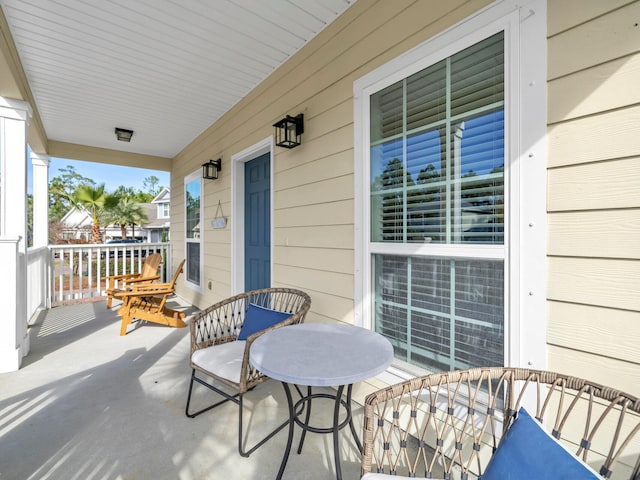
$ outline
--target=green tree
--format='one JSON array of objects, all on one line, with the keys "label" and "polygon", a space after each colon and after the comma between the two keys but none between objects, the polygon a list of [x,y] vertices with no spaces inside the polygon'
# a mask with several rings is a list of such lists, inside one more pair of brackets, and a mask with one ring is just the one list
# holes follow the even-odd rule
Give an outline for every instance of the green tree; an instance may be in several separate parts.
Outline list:
[{"label": "green tree", "polygon": [[143,225],[148,222],[147,212],[143,206],[132,198],[123,197],[125,198],[119,198],[118,202],[110,209],[109,216],[109,222],[120,226],[122,239],[126,238],[126,230],[127,226],[132,226],[132,236],[135,236],[135,225]]},{"label": "green tree", "polygon": [[137,195],[135,194],[137,193],[133,187],[126,187],[120,184],[112,194],[120,199],[127,198],[133,198]]},{"label": "green tree", "polygon": [[27,246],[33,246],[33,194],[27,194]]},{"label": "green tree", "polygon": [[95,181],[76,172],[75,167],[68,165],[60,170],[58,176],[52,178],[49,183],[49,217],[50,221],[59,221],[69,210],[73,205],[73,196],[78,187],[82,185],[95,185]]},{"label": "green tree", "polygon": [[105,184],[103,183],[95,187],[91,185],[80,185],[75,191],[72,197],[74,205],[86,209],[92,216],[92,227],[90,239],[90,243],[102,243],[102,236],[100,228],[100,216],[104,211],[114,208],[119,199],[105,191]]},{"label": "green tree", "polygon": [[157,196],[160,192],[162,188],[159,184],[160,179],[153,175],[152,176],[146,177],[143,182],[143,187],[147,193],[151,194],[153,197]]},{"label": "green tree", "polygon": [[140,190],[136,190],[132,187],[126,187],[121,185],[112,193],[121,199],[125,198],[132,199],[140,203],[150,203],[155,196],[149,193],[146,193]]}]

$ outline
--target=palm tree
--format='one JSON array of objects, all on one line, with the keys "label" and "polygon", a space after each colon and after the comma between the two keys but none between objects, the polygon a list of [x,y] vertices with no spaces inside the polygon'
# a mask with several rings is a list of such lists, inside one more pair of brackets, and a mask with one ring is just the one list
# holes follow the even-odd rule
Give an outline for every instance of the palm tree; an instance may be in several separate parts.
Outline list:
[{"label": "palm tree", "polygon": [[102,243],[102,235],[100,229],[100,222],[99,218],[103,211],[113,208],[117,203],[117,198],[105,191],[105,183],[96,186],[90,185],[80,185],[75,191],[72,199],[74,204],[87,210],[92,216],[92,226],[90,238],[90,243]]},{"label": "palm tree", "polygon": [[118,199],[117,204],[111,209],[109,218],[111,223],[119,225],[121,229],[121,235],[124,240],[126,237],[126,226],[132,226],[132,235],[135,236],[134,231],[135,225],[141,225],[148,222],[148,218],[147,213],[144,207],[133,199],[128,197],[122,197]]}]

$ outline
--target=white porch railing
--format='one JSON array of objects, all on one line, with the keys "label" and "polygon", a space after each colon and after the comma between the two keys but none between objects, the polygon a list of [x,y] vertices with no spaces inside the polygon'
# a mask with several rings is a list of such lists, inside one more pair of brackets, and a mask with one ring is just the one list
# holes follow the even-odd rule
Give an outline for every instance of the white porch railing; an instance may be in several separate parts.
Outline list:
[{"label": "white porch railing", "polygon": [[48,276],[49,266],[49,249],[47,246],[38,248],[29,248],[27,252],[27,317],[31,323],[34,316],[39,309],[50,307],[49,294],[49,286],[50,284]]},{"label": "white porch railing", "polygon": [[49,298],[48,307],[104,296],[104,291],[106,287],[106,276],[135,273],[140,271],[145,257],[152,253],[159,253],[164,257],[159,273],[163,282],[172,275],[169,252],[169,243],[140,243],[138,244],[101,244],[61,245],[49,246],[48,271],[45,270],[48,283],[48,294]]}]

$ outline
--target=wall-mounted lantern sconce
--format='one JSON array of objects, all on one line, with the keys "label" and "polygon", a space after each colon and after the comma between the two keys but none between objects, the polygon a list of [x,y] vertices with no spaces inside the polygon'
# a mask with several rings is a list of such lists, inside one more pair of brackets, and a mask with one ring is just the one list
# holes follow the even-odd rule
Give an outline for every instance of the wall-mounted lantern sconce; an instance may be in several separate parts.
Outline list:
[{"label": "wall-mounted lantern sconce", "polygon": [[118,141],[129,142],[130,142],[134,131],[117,127],[115,129],[115,134]]},{"label": "wall-mounted lantern sconce", "polygon": [[221,169],[221,159],[216,160],[209,160],[209,162],[202,164],[202,177],[205,179],[218,179],[218,173]]},{"label": "wall-mounted lantern sconce", "polygon": [[294,117],[288,115],[284,118],[273,125],[275,127],[276,145],[286,148],[293,148],[301,144],[301,136],[304,132],[303,114],[300,114]]}]

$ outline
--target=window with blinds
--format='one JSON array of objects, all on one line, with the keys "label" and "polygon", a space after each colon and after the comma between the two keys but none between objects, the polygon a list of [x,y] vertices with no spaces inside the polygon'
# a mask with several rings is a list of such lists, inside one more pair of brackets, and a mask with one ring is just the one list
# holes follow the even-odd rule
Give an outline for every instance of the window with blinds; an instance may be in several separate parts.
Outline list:
[{"label": "window with blinds", "polygon": [[[502,31],[370,96],[370,244],[373,257],[374,323],[376,329],[393,342],[398,359],[431,370],[445,370],[504,363],[504,258],[488,260],[477,252],[481,245],[504,245],[504,163],[504,35]],[[403,255],[402,244],[424,244],[419,254]],[[430,251],[430,244],[448,245],[450,255],[443,256],[442,249]],[[385,245],[381,254],[375,245]]]}]

